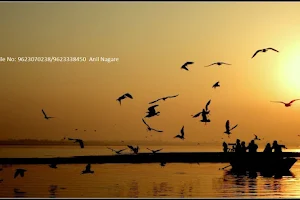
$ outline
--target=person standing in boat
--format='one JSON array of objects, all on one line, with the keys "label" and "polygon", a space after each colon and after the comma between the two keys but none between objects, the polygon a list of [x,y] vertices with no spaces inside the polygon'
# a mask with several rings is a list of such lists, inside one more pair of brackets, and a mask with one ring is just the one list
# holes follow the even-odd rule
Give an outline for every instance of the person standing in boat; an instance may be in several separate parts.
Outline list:
[{"label": "person standing in boat", "polygon": [[276,140],[273,142],[272,150],[273,149],[274,149],[274,153],[282,153],[282,148],[283,148],[287,149],[285,145],[279,145]]},{"label": "person standing in boat", "polygon": [[244,145],[246,145],[244,140],[243,142],[242,140],[241,145],[241,153],[246,153],[247,151],[247,147]]},{"label": "person standing in boat", "polygon": [[267,144],[263,152],[266,153],[272,153],[272,148],[270,143],[267,143]]},{"label": "person standing in boat", "polygon": [[240,153],[241,151],[241,147],[240,140],[238,139],[236,140],[235,151],[236,153]]},{"label": "person standing in boat", "polygon": [[247,148],[249,151],[249,153],[256,153],[258,148],[258,145],[254,143],[256,142],[253,140],[252,139]]},{"label": "person standing in boat", "polygon": [[224,153],[228,152],[228,146],[226,142],[224,140],[223,145],[223,151]]}]

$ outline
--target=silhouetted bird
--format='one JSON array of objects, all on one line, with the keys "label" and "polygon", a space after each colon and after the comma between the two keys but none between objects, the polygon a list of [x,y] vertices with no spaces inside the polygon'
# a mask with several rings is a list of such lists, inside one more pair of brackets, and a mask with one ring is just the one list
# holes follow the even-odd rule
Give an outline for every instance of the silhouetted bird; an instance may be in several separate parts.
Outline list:
[{"label": "silhouetted bird", "polygon": [[48,117],[42,108],[42,113],[44,114],[44,118],[47,120],[51,119],[52,118],[56,118],[54,117]]},{"label": "silhouetted bird", "polygon": [[205,126],[209,121],[210,123],[210,119],[207,118],[207,116],[209,113],[204,110],[206,109],[203,109],[201,113],[202,119],[200,121],[205,123]]},{"label": "silhouetted bird", "polygon": [[195,118],[199,117],[202,113],[202,111],[194,115],[190,115],[194,118]]},{"label": "silhouetted bird", "polygon": [[164,101],[169,98],[174,98],[178,96],[180,94],[176,94],[178,95],[164,97],[158,99],[149,103],[150,104],[152,104],[160,100],[164,100]]},{"label": "silhouetted bird", "polygon": [[142,119],[143,123],[147,126],[147,130],[150,131],[154,130],[154,131],[158,132],[162,132],[164,131],[153,129],[155,128],[152,128],[146,123],[144,119]]},{"label": "silhouetted bird", "polygon": [[182,64],[181,69],[185,69],[185,70],[189,71],[187,67],[189,65],[195,63],[193,62],[189,62],[191,61],[187,62],[183,65]]},{"label": "silhouetted bird", "polygon": [[254,140],[260,140],[262,139],[258,138],[258,136],[254,134],[255,137]]},{"label": "silhouetted bird", "polygon": [[147,149],[151,151],[152,151],[153,155],[154,154],[162,150],[163,150],[163,148],[156,150],[152,150],[148,148]]},{"label": "silhouetted bird", "polygon": [[81,148],[84,148],[84,144],[83,140],[79,139],[68,138],[68,140],[75,140],[74,143],[78,142]]},{"label": "silhouetted bird", "polygon": [[57,168],[57,164],[53,163],[48,165],[50,166],[48,167],[56,169]]},{"label": "silhouetted bird", "polygon": [[15,178],[19,175],[22,177],[24,177],[24,173],[28,170],[24,169],[16,169],[15,171],[14,178]]},{"label": "silhouetted bird", "polygon": [[167,162],[163,161],[161,163],[160,161],[160,166],[163,167],[167,164],[165,163]]},{"label": "silhouetted bird", "polygon": [[194,115],[190,115],[194,118],[195,118],[199,117],[202,113],[202,118],[204,115],[204,119],[205,117],[207,120],[206,115],[209,115],[210,111],[208,109],[209,104],[210,106],[211,100],[210,100],[206,103],[205,108],[206,109],[204,109],[200,112]]},{"label": "silhouetted bird", "polygon": [[224,64],[227,65],[232,65],[224,62],[216,62],[211,64],[207,66],[204,67],[210,67],[208,66],[216,65],[220,66]]},{"label": "silhouetted bird", "polygon": [[230,131],[234,129],[239,125],[237,124],[232,128],[230,128],[230,124],[229,120],[227,120],[225,125],[226,131],[223,133],[228,134],[228,137],[230,137],[231,132]]},{"label": "silhouetted bird", "polygon": [[91,171],[91,164],[90,163],[86,165],[86,169],[82,171],[82,173],[81,174],[94,173],[94,171]]},{"label": "silhouetted bird", "polygon": [[76,132],[78,129],[75,129]]},{"label": "silhouetted bird", "polygon": [[256,51],[252,57],[252,58],[255,57],[256,54],[260,52],[267,52],[268,50],[272,50],[276,52],[280,52],[279,51],[273,48],[264,48],[266,49],[261,49]]},{"label": "silhouetted bird", "polygon": [[128,93],[127,93],[123,95],[118,98],[117,101],[119,101],[119,102],[121,106],[121,101],[126,98],[128,98],[133,99],[132,95]]},{"label": "silhouetted bird", "polygon": [[3,179],[0,179],[0,183],[4,182],[3,181]]},{"label": "silhouetted bird", "polygon": [[121,152],[127,149],[127,148],[119,150],[115,150],[111,148],[107,147],[109,149],[117,154],[121,154]]},{"label": "silhouetted bird", "polygon": [[211,101],[210,99],[206,104],[205,109],[206,114],[209,115],[210,111],[209,109],[208,111],[208,106],[210,105]]},{"label": "silhouetted bird", "polygon": [[157,116],[155,115],[159,116],[160,112],[156,112],[155,107],[159,106],[158,105],[154,105],[148,108],[148,112],[146,113],[148,113],[145,117],[149,118],[150,117]]},{"label": "silhouetted bird", "polygon": [[280,101],[272,101],[270,102],[278,103],[282,103],[286,106],[284,107],[289,107],[293,104],[292,103],[298,100],[300,100],[300,99],[295,99],[293,100],[288,103],[287,103]]},{"label": "silhouetted bird", "polygon": [[0,171],[4,170],[2,169],[4,168],[0,168]]},{"label": "silhouetted bird", "polygon": [[131,151],[132,151],[136,154],[138,154],[139,148],[139,147],[138,145],[135,149],[133,146],[129,145],[127,145],[129,149],[130,147]]},{"label": "silhouetted bird", "polygon": [[217,89],[215,88],[220,87],[219,82],[219,81],[215,83],[212,87],[212,88]]},{"label": "silhouetted bird", "polygon": [[173,138],[179,138],[183,140],[185,139],[184,136],[185,132],[184,134],[184,126],[183,126],[180,132],[181,133],[177,135]]}]

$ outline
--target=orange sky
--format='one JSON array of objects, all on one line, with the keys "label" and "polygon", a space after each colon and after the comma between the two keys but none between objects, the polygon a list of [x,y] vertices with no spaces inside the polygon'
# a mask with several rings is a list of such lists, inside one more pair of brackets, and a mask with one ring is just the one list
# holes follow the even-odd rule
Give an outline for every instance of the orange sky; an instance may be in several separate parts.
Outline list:
[{"label": "orange sky", "polygon": [[[224,135],[226,119],[239,126],[233,132],[232,141],[238,138],[248,141],[256,134],[270,141],[274,139],[281,140],[287,143],[299,140],[300,116],[300,102],[295,102],[292,107],[286,108],[281,104],[270,103],[271,100],[289,101],[295,98],[300,98],[300,42],[299,38],[300,30],[299,2],[277,3],[255,2],[251,3],[233,2],[155,3],[147,2],[137,3],[77,2],[75,3],[2,3],[0,8],[1,40],[0,57],[37,56],[100,56],[121,58],[119,62],[107,64],[103,62],[65,63],[0,63],[0,122],[1,132],[0,139],[15,138],[60,139],[65,136],[81,138],[85,140],[115,140],[144,139],[148,133],[141,119],[146,113],[150,101],[165,96],[179,94],[176,98],[159,103],[160,116],[151,118],[146,121],[154,128],[164,130],[164,133],[153,133],[153,139],[172,140],[184,124],[187,141],[200,141],[221,140]],[[205,126],[197,120],[190,117],[201,110],[211,98],[211,123]],[[278,49],[280,53],[272,52],[262,53],[251,59],[256,49],[271,47]],[[133,95],[133,100],[125,99],[120,107],[116,99],[127,91]],[[229,62],[232,66],[210,67],[203,67],[218,61]],[[188,72],[179,68],[187,61],[195,61]],[[43,117],[41,109],[45,110],[49,115],[58,118],[46,121]],[[210,87],[218,80],[221,86],[215,90]],[[75,128],[88,131],[74,132]]]}]

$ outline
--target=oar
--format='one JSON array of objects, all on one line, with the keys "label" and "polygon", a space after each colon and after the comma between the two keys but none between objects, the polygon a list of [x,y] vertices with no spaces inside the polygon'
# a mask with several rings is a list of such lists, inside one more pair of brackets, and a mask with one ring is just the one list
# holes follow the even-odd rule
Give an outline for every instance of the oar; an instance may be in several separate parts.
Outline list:
[{"label": "oar", "polygon": [[226,168],[232,166],[230,165],[224,167],[223,168],[219,168],[219,170],[224,170]]}]

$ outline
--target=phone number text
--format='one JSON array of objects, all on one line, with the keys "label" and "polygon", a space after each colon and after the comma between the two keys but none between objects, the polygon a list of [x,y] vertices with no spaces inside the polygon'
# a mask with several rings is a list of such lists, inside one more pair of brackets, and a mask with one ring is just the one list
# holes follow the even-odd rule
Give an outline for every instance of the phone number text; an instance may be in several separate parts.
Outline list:
[{"label": "phone number text", "polygon": [[87,58],[85,57],[17,57],[17,62],[86,62]]}]

